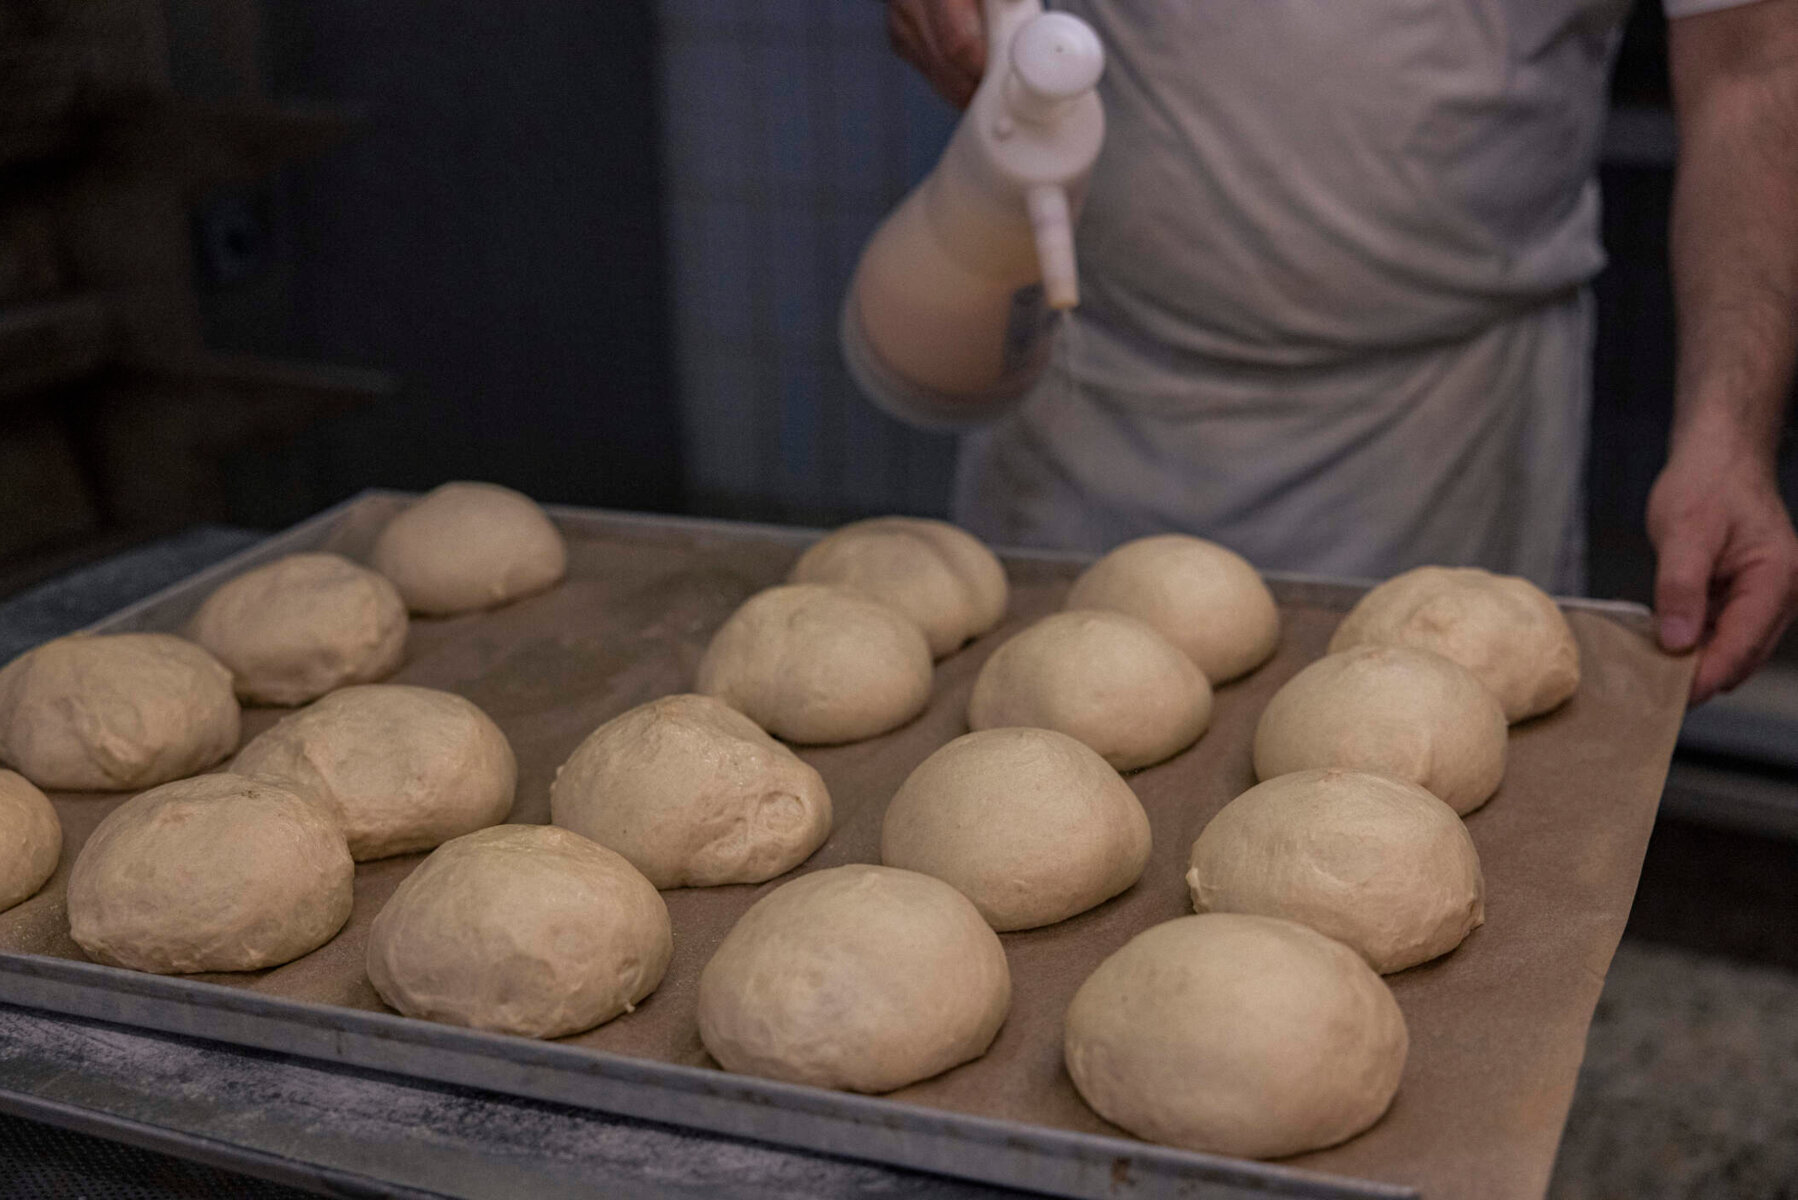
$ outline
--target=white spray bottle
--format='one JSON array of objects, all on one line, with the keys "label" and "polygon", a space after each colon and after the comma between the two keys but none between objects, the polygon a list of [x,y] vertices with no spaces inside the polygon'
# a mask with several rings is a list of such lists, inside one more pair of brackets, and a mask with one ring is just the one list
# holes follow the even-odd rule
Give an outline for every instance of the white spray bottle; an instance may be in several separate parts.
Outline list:
[{"label": "white spray bottle", "polygon": [[1054,314],[1079,302],[1072,225],[1105,130],[1102,107],[1094,89],[1104,66],[1103,48],[1092,28],[1074,15],[1043,11],[1040,0],[983,0],[988,67],[970,105],[937,166],[878,228],[863,252],[842,309],[841,336],[845,358],[858,385],[876,404],[912,420],[934,417],[947,421],[1016,398],[1039,376],[1046,362]]}]

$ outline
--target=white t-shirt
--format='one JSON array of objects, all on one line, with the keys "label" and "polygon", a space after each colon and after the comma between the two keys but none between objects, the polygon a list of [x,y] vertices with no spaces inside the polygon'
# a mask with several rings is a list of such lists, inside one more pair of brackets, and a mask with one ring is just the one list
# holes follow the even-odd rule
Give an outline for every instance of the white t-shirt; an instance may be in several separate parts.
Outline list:
[{"label": "white t-shirt", "polygon": [[[1592,305],[1582,289],[1602,266],[1596,169],[1611,65],[1630,0],[1072,0],[1060,6],[1091,21],[1105,44],[1107,136],[1077,231],[1083,302],[1059,332],[1051,372],[1015,411],[964,440],[956,516],[993,541],[1101,550],[1129,537],[1176,528],[1225,541],[1264,567],[1380,577],[1424,562],[1481,564],[1567,591],[1580,587]],[[1677,15],[1723,6],[1716,0],[1667,0]]]}]

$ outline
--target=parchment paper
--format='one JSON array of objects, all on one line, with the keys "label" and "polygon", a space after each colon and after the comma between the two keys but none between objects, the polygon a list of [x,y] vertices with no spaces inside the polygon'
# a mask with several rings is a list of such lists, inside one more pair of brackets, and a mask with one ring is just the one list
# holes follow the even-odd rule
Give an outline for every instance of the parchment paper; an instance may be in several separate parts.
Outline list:
[{"label": "parchment paper", "polygon": [[[1580,692],[1561,710],[1513,729],[1507,778],[1495,799],[1466,819],[1486,872],[1487,923],[1447,957],[1388,978],[1407,1020],[1412,1048],[1397,1100],[1379,1124],[1348,1144],[1288,1160],[1294,1166],[1413,1186],[1433,1197],[1538,1197],[1545,1191],[1596,1000],[1627,916],[1683,707],[1692,664],[1662,655],[1627,618],[1571,612],[1584,666]],[[555,590],[486,615],[414,621],[400,681],[456,691],[483,707],[510,737],[521,767],[513,821],[546,821],[552,773],[588,731],[628,707],[686,687],[710,634],[749,593],[781,580],[798,549],[794,540],[749,527],[698,529],[592,516],[564,522],[571,539],[571,577]],[[1014,979],[1014,1008],[986,1057],[893,1094],[900,1101],[1075,1130],[1128,1136],[1090,1112],[1061,1064],[1062,1016],[1074,989],[1103,958],[1144,927],[1191,912],[1183,875],[1189,846],[1216,810],[1253,783],[1249,746],[1256,718],[1278,686],[1321,653],[1351,594],[1339,588],[1281,585],[1283,628],[1277,657],[1247,678],[1218,689],[1212,727],[1189,752],[1128,777],[1153,821],[1154,855],[1140,883],[1100,908],[1046,929],[1002,935]],[[1058,606],[1078,566],[1039,559],[1011,559],[1012,609],[1002,627],[939,664],[930,708],[902,730],[856,745],[800,750],[827,780],[836,814],[834,835],[799,871],[876,860],[883,806],[912,768],[960,732],[974,675],[1000,641]],[[789,875],[765,885],[667,891],[676,953],[661,987],[635,1012],[568,1042],[641,1057],[712,1067],[695,1027],[696,976],[742,910]],[[334,941],[298,961],[269,971],[196,977],[285,997],[366,1009],[383,1008],[362,969],[367,925],[420,855],[359,865],[352,919]],[[80,844],[121,795],[55,795],[66,835],[62,867],[44,892],[0,917],[0,949],[83,959],[67,932],[63,883]],[[393,502],[369,500],[328,537],[329,547],[360,556]],[[135,625],[176,629],[200,595],[154,609]],[[282,710],[246,710],[245,739],[272,724]]]}]

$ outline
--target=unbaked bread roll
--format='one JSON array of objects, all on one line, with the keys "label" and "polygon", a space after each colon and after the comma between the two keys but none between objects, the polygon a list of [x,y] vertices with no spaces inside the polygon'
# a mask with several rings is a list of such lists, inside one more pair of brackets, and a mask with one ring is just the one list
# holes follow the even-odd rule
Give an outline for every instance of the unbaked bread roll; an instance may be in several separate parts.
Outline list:
[{"label": "unbaked bread roll", "polygon": [[1191,1150],[1255,1158],[1278,1158],[1336,1144],[1363,1131],[1381,1117],[1397,1091],[1409,1045],[1404,1020],[1388,987],[1352,950],[1297,923],[1270,917],[1214,914],[1175,919],[1142,932],[1105,960],[1076,992],[1065,1021],[1065,1058],[1078,1092],[1102,1117],[1147,1140]]},{"label": "unbaked bread roll", "polygon": [[40,787],[52,790],[133,790],[191,775],[219,762],[235,748],[240,731],[240,712],[229,671],[202,647],[169,634],[132,633],[107,635],[76,635],[51,641],[16,658],[0,672],[0,758]]},{"label": "unbaked bread roll", "polygon": [[1009,639],[994,652],[978,674],[969,700],[968,721],[973,730],[1026,726],[1058,730],[1090,746],[1119,771],[1158,763],[1191,745],[1207,728],[1212,710],[1212,690],[1195,664],[1147,624],[1123,614],[1101,610],[1075,610],[1052,614]]},{"label": "unbaked bread roll", "polygon": [[1088,567],[1076,581],[1064,606],[1115,610],[1142,620],[1184,652],[1215,686],[1238,677],[1260,665],[1272,655],[1278,643],[1279,619],[1276,603],[1256,569],[1241,556],[1218,544],[1178,533],[1140,538],[1119,546]]},{"label": "unbaked bread roll", "polygon": [[276,784],[221,772],[169,783],[128,799],[100,822],[79,852],[69,878],[67,902],[72,938],[96,961],[159,974],[255,970],[291,961],[330,940],[346,922],[352,908],[354,865],[342,835],[328,813],[314,802]]},{"label": "unbaked bread roll", "polygon": [[1467,667],[1498,699],[1511,723],[1557,708],[1577,690],[1580,674],[1578,647],[1568,623],[1553,599],[1528,581],[1475,568],[1418,567],[1372,588],[1342,620],[1328,647],[1332,653],[1365,644],[1401,644],[1433,651]]},{"label": "unbaked bread roll", "polygon": [[984,1054],[1004,1020],[1010,1003],[1010,975],[1002,944],[971,903],[947,883],[915,872],[858,864],[813,872],[780,886],[753,905],[731,930],[703,971],[699,982],[698,1025],[704,1046],[727,1071],[866,1093],[886,1092],[931,1076]]},{"label": "unbaked bread roll", "polygon": [[939,521],[905,517],[883,517],[846,524],[810,547],[796,562],[789,577],[792,582],[840,585],[894,608],[924,631],[934,657],[943,657],[998,624],[1007,608],[1008,584],[1002,564],[982,542],[957,526]]},{"label": "unbaked bread roll", "polygon": [[206,599],[189,625],[189,636],[233,671],[236,693],[248,703],[299,705],[341,686],[381,679],[395,671],[402,661],[408,624],[405,606],[393,584],[383,576],[333,553],[292,554],[236,577],[217,588]]},{"label": "unbaked bread roll", "polygon": [[62,841],[60,820],[47,797],[24,777],[12,771],[0,770],[0,913],[33,896],[48,881],[59,863]]},{"label": "unbaked bread roll", "polygon": [[516,761],[504,733],[474,704],[455,694],[416,686],[374,684],[341,689],[288,716],[249,742],[230,766],[237,774],[272,779],[323,802],[338,818],[354,858],[367,860],[428,849],[459,835],[504,821],[514,801]]},{"label": "unbaked bread roll", "polygon": [[1192,847],[1187,881],[1196,911],[1252,913],[1295,920],[1353,948],[1380,974],[1402,970],[1451,951],[1483,920],[1483,881],[1477,852],[1463,823],[1447,805],[1418,786],[1382,775],[1329,769],[1280,775],[1239,795],[1210,821]]},{"label": "unbaked bread roll", "polygon": [[494,607],[547,589],[559,581],[566,571],[567,551],[563,537],[536,502],[511,489],[484,482],[450,482],[437,487],[392,519],[376,538],[370,565],[393,582],[412,613],[446,615]]},{"label": "unbaked bread roll", "polygon": [[554,1038],[584,1031],[631,1010],[660,984],[673,949],[667,909],[655,888],[620,855],[562,828],[536,825],[504,825],[464,835],[440,846],[401,883],[370,926],[366,965],[371,982],[386,1003],[407,1016],[531,1037]]},{"label": "unbaked bread roll", "polygon": [[1321,658],[1290,679],[1267,704],[1254,734],[1253,753],[1257,777],[1264,780],[1295,771],[1331,767],[1378,772],[1421,785],[1463,815],[1479,807],[1494,793],[1504,774],[1508,732],[1504,713],[1496,698],[1463,666],[1430,651],[1404,646],[1363,645]]},{"label": "unbaked bread roll", "polygon": [[552,821],[622,854],[658,888],[763,882],[794,867],[811,855],[830,834],[832,813],[829,794],[818,772],[740,713],[709,695],[679,694],[648,702],[606,722],[585,739],[557,771],[550,795]]},{"label": "unbaked bread roll", "polygon": [[969,733],[940,748],[914,770],[888,804],[882,829],[881,858],[886,865],[921,872],[949,882],[969,898],[996,931],[1027,929],[1060,921],[1093,907],[1129,888],[1141,876],[1151,849],[1150,825],[1143,807],[1126,782],[1095,751],[1067,735],[1046,729],[1005,728]]},{"label": "unbaked bread roll", "polygon": [[926,639],[917,627],[894,610],[842,588],[812,583],[772,587],[750,597],[715,633],[698,667],[695,691],[720,698],[774,735],[793,742],[823,744],[849,742],[879,735],[911,720],[929,703],[933,663]]}]

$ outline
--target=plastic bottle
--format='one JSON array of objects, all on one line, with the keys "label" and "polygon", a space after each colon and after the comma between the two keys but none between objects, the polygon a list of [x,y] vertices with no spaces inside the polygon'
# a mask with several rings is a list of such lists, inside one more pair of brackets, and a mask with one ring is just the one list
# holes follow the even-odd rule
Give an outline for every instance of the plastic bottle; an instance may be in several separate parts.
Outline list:
[{"label": "plastic bottle", "polygon": [[983,0],[989,66],[967,110],[936,168],[883,222],[865,247],[843,306],[840,339],[855,381],[876,404],[912,419],[936,417],[949,422],[1016,398],[1037,378],[1046,362],[1055,313],[1079,302],[1072,228],[1087,178],[1103,138],[1104,116],[1095,88],[1104,64],[1103,48],[1091,27],[1070,14],[1043,11],[1039,0]]}]

